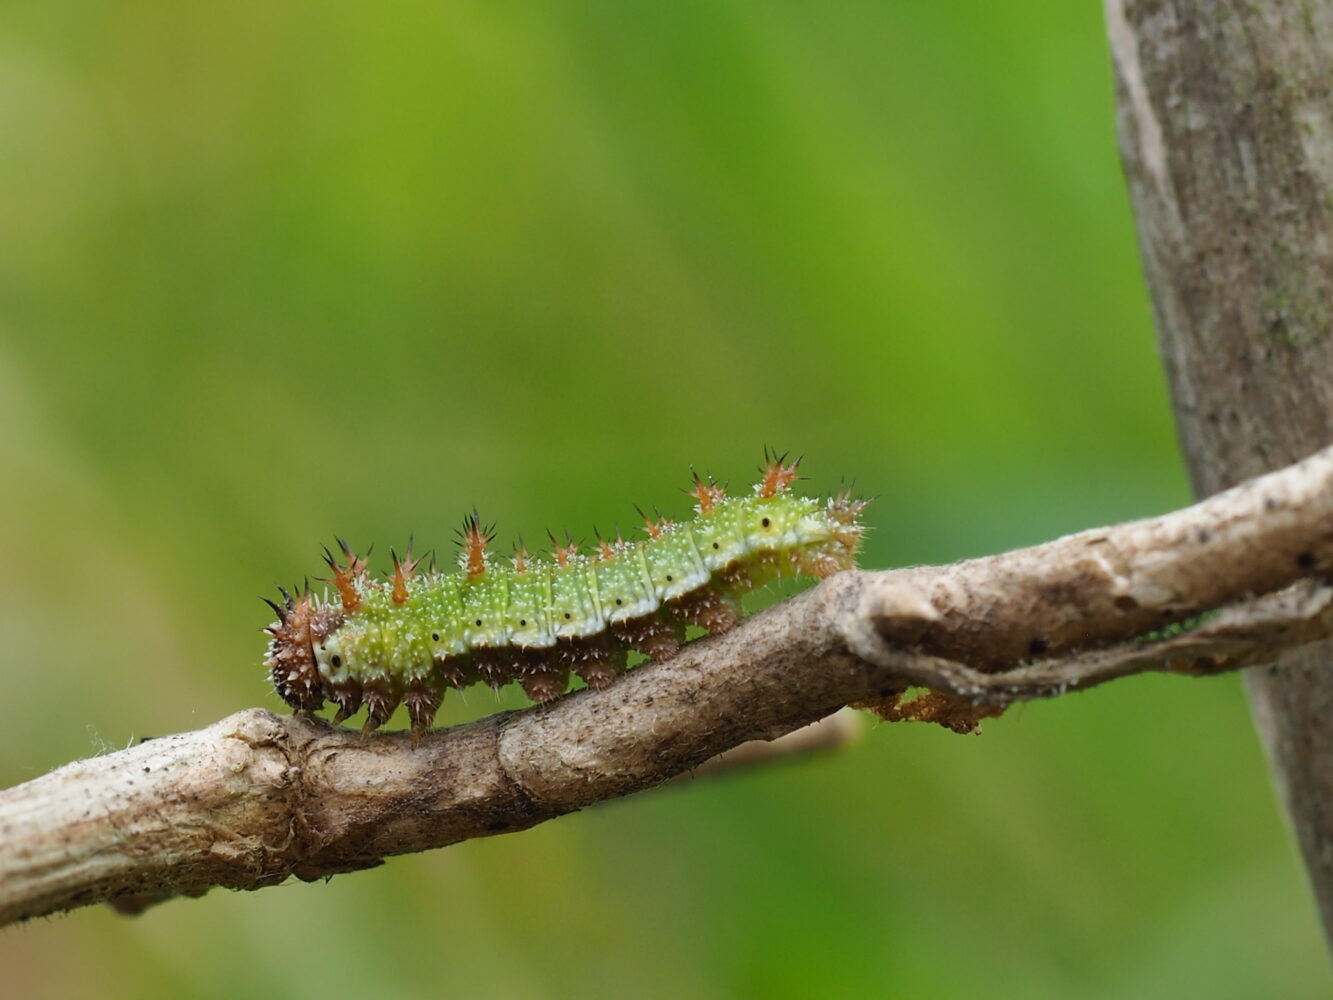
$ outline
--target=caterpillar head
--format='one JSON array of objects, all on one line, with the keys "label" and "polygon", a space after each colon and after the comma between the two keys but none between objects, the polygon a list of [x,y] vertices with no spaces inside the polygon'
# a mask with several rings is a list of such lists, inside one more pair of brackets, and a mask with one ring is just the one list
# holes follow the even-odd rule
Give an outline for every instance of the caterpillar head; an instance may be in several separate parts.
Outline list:
[{"label": "caterpillar head", "polygon": [[295,596],[280,588],[284,603],[268,602],[278,614],[278,620],[265,629],[271,637],[265,662],[278,694],[289,704],[299,711],[316,711],[324,705],[324,698],[315,650],[341,625],[344,616],[342,609],[326,604],[318,604],[309,592],[299,593]]}]

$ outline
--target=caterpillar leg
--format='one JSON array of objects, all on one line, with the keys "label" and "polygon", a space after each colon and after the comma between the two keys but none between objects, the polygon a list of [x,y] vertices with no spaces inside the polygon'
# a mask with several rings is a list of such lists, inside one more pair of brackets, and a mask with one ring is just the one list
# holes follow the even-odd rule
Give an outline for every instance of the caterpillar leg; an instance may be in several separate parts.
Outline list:
[{"label": "caterpillar leg", "polygon": [[363,699],[367,709],[367,718],[362,730],[362,736],[366,736],[388,721],[402,700],[402,695],[396,683],[391,678],[376,678],[365,682],[363,686]]},{"label": "caterpillar leg", "polygon": [[508,648],[477,647],[473,652],[473,663],[478,678],[497,690],[514,679],[514,657]]},{"label": "caterpillar leg", "polygon": [[339,707],[331,723],[335,726],[339,725],[344,721],[354,715],[360,708],[362,704],[362,690],[360,684],[354,680],[348,680],[330,685],[330,699]]},{"label": "caterpillar leg", "polygon": [[561,643],[559,648],[561,657],[589,688],[600,690],[610,685],[626,665],[626,649],[612,636],[598,636],[585,639],[576,639]]},{"label": "caterpillar leg", "polygon": [[742,613],[739,598],[730,591],[705,586],[682,596],[668,606],[673,614],[685,622],[699,626],[714,634],[726,631],[735,626],[740,619]]},{"label": "caterpillar leg", "polygon": [[431,727],[442,702],[443,690],[423,678],[416,678],[409,682],[403,701],[407,709],[411,723],[413,744],[419,742],[422,734]]},{"label": "caterpillar leg", "polygon": [[677,653],[685,638],[685,629],[683,623],[655,613],[651,615],[612,624],[611,629],[614,635],[629,648],[641,653],[654,661],[669,659]]},{"label": "caterpillar leg", "polygon": [[567,667],[542,669],[519,677],[520,683],[528,697],[534,702],[543,703],[559,697],[567,690],[570,673]]}]

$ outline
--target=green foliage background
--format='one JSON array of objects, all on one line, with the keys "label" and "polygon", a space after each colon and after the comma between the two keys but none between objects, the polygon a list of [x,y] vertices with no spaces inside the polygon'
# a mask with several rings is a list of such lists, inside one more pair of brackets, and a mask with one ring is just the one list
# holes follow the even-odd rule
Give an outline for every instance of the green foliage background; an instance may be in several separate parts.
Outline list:
[{"label": "green foliage background", "polygon": [[[0,737],[0,783],[143,737],[197,727],[253,703],[278,708],[259,667],[265,611],[255,596],[318,569],[317,551],[336,532],[385,553],[409,534],[446,551],[455,522],[474,503],[510,537],[633,522],[632,502],[682,511],[689,464],[743,482],[767,443],[805,453],[814,491],[853,476],[876,501],[864,564],[889,566],[979,555],[1187,502],[1115,149],[1111,74],[1098,4],[878,2],[472,3],[14,2],[0,9],[0,661],[7,711]],[[98,908],[0,933],[0,966],[13,996],[270,996],[663,997],[1310,997],[1327,995],[1326,959],[1236,677],[1208,682],[1145,678],[1014,712],[969,739],[929,727],[879,726],[845,753],[638,796],[520,834],[456,847],[317,884],[175,902],[130,921]],[[455,721],[494,710],[491,693],[472,690],[445,713]]]}]

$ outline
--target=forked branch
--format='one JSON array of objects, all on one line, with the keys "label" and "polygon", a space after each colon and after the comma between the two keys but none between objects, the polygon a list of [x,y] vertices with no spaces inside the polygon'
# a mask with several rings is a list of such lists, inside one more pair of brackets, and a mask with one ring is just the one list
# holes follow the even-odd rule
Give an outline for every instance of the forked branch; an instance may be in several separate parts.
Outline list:
[{"label": "forked branch", "polygon": [[653,787],[747,741],[776,739],[856,702],[892,718],[931,719],[964,731],[1016,700],[1055,696],[1137,672],[1208,674],[1269,662],[1278,651],[1333,634],[1333,589],[1324,579],[1333,567],[1333,447],[1306,460],[1165,516],[1072,535],[1036,547],[942,567],[842,573],[720,635],[691,643],[669,661],[632,670],[605,691],[582,691],[543,705],[428,734],[415,747],[405,734],[381,733],[367,740],[318,720],[247,709],[210,727],[74,763],[0,794],[0,924],[105,900],[128,912],[177,895],[199,895],[214,886],[254,889],[296,876],[308,880],[379,864],[385,857],[525,828],[594,803]]}]

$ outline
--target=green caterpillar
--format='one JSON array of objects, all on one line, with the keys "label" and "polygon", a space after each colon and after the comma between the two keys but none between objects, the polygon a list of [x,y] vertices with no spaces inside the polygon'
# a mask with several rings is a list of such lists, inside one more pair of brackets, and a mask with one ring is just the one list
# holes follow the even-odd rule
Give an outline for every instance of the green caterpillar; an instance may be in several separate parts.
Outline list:
[{"label": "green caterpillar", "polygon": [[344,562],[324,551],[336,597],[282,591],[283,603],[268,602],[279,616],[266,630],[271,636],[266,664],[279,695],[298,711],[318,711],[327,701],[338,705],[334,725],[366,707],[365,733],[380,726],[404,703],[416,736],[431,726],[446,689],[483,681],[495,687],[517,680],[531,699],[544,702],[565,693],[571,672],[596,689],[611,684],[632,649],[655,661],[672,657],[684,640],[687,623],[717,633],[733,626],[740,616],[740,595],[781,576],[824,576],[852,566],[864,529],[857,520],[867,501],[842,493],[822,501],[789,492],[799,463],[768,457],[751,495],[730,498],[715,481],[694,477],[695,519],[680,523],[644,516],[647,538],[636,542],[600,540],[596,553],[584,556],[573,542],[553,543],[551,559],[532,558],[519,546],[507,564],[494,565],[487,550],[494,530],[482,527],[474,511],[461,529],[459,572],[418,571],[418,559],[393,555],[393,573],[382,581],[369,577],[366,562],[339,539]]}]

